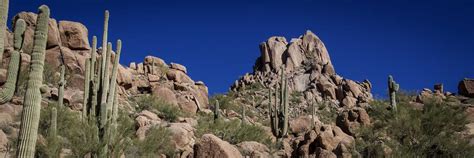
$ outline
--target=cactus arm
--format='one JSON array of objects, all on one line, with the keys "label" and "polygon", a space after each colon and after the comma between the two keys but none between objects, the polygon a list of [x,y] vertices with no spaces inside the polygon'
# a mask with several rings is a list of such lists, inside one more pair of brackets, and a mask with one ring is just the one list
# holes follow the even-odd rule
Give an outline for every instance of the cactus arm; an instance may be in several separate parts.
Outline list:
[{"label": "cactus arm", "polygon": [[14,50],[16,50],[20,52],[22,48],[23,44],[23,36],[26,29],[26,22],[22,19],[18,19],[15,25],[14,32]]},{"label": "cactus arm", "polygon": [[[102,86],[102,90],[100,106],[101,113],[100,114],[100,128],[104,128],[106,123],[107,123],[107,105],[106,100],[107,102],[107,94],[109,86],[109,63],[111,54],[111,50],[112,44],[110,43],[108,43],[107,48],[106,60],[105,67],[101,68],[104,70],[104,78],[101,80],[103,81]],[[103,65],[105,64],[103,63],[102,63]]]},{"label": "cactus arm", "polygon": [[110,81],[110,85],[107,102],[107,109],[111,111],[114,105],[114,100],[116,88],[117,78],[117,73],[120,60],[121,50],[122,44],[121,40],[118,40],[117,43],[117,48],[114,60],[112,71],[112,75]]},{"label": "cactus arm", "polygon": [[8,74],[7,81],[6,81],[4,89],[0,92],[0,104],[3,104],[11,100],[15,92],[18,74],[20,66],[20,53],[22,45],[23,38],[22,37],[26,28],[26,24],[24,20],[23,19],[19,19],[16,24],[14,32],[14,50],[11,54],[8,70]]},{"label": "cactus arm", "polygon": [[91,72],[90,74],[91,68],[91,59],[87,59],[85,63],[84,81],[84,92],[83,103],[82,116],[83,120],[86,120],[87,116],[88,104],[89,100],[89,96],[90,80],[91,76],[90,78]]},{"label": "cactus arm", "polygon": [[[102,68],[106,67],[106,58],[104,58],[104,54],[105,56],[108,51],[107,48],[108,29],[109,13],[109,11],[107,10],[105,11],[104,20],[104,28],[103,32],[102,47],[102,57],[103,55],[102,62]],[[101,72],[101,78],[104,78],[105,76],[105,69],[102,69]]]},{"label": "cactus arm", "polygon": [[33,51],[31,57],[31,63],[28,83],[27,88],[25,95],[20,128],[19,135],[19,140],[17,154],[18,157],[23,157],[30,158],[34,157],[39,123],[40,115],[41,102],[41,98],[40,87],[42,86],[43,76],[43,70],[48,31],[48,24],[50,12],[48,6],[44,5],[39,7],[39,13],[37,21],[36,29],[34,35],[34,42]]},{"label": "cactus arm", "polygon": [[91,59],[90,66],[90,77],[93,77],[95,74],[95,64],[96,60],[97,56],[96,58],[97,46],[97,37],[95,36],[93,36],[92,41]]},{"label": "cactus arm", "polygon": [[98,60],[97,67],[97,74],[93,74],[95,75],[90,77],[94,77],[92,93],[91,100],[91,116],[95,117],[97,114],[96,107],[97,109],[98,101],[98,96],[100,77],[100,71],[102,66],[101,61],[103,60]]},{"label": "cactus arm", "polygon": [[[287,134],[288,129],[289,111],[289,105],[288,98],[289,100],[288,89],[288,85],[287,80],[288,79],[284,78],[284,85],[281,86],[284,86],[284,101],[283,106],[285,107],[281,110],[283,110],[283,116],[282,120],[283,124],[282,130],[282,136],[286,136]],[[284,77],[286,77],[285,75]]]},{"label": "cactus arm", "polygon": [[1,4],[0,5],[0,41],[0,63],[1,63],[3,59],[4,47],[4,42],[6,31],[5,33],[6,28],[6,24],[8,19],[9,1],[10,0],[2,0]]}]

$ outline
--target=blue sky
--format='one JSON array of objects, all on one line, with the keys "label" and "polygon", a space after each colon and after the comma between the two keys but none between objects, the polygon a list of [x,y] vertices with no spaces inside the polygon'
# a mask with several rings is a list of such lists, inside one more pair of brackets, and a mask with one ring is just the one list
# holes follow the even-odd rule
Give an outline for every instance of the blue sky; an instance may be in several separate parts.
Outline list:
[{"label": "blue sky", "polygon": [[189,75],[195,80],[202,80],[208,85],[211,94],[226,92],[231,84],[240,76],[251,71],[256,58],[260,55],[258,44],[275,35],[283,36],[287,38],[297,37],[309,29],[318,35],[326,45],[337,73],[343,77],[359,81],[369,79],[373,85],[373,92],[376,97],[386,96],[386,85],[387,75],[392,74],[405,90],[419,90],[425,87],[431,88],[434,83],[444,83],[447,90],[456,92],[458,82],[465,77],[474,77],[474,0],[356,0],[294,0],[290,1],[268,0],[233,0],[207,1],[199,0],[189,1],[183,0],[171,1],[153,0],[115,1],[80,0],[74,1],[10,0],[10,19],[19,11],[29,11],[36,12],[39,5],[46,4],[51,8],[52,17],[58,20],[68,20],[81,22],[88,27],[90,38],[95,34],[101,39],[103,23],[103,13],[105,9],[110,9],[109,38],[112,42],[119,38],[123,40],[122,64],[128,65],[130,61],[142,61],[147,54],[163,58],[167,62],[176,62],[187,66]]}]

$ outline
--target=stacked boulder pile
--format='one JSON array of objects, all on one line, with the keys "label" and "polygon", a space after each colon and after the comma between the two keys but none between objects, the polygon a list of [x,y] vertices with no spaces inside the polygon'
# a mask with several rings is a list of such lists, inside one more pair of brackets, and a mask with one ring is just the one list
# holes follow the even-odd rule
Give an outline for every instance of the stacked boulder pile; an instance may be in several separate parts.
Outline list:
[{"label": "stacked boulder pile", "polygon": [[[334,67],[331,62],[328,51],[322,41],[311,31],[307,31],[305,34],[298,38],[293,39],[288,43],[284,37],[270,37],[267,41],[260,44],[260,48],[261,56],[256,60],[253,73],[244,75],[231,86],[231,90],[238,91],[254,84],[259,84],[267,88],[271,87],[277,83],[281,66],[285,67],[285,73],[288,77],[288,81],[290,93],[295,92],[300,93],[303,101],[301,109],[310,106],[308,100],[313,100],[317,102],[328,102],[339,107],[366,107],[372,99],[372,95],[370,92],[372,86],[368,79],[362,82],[358,82],[344,78],[336,74]],[[297,107],[291,107],[297,111]]]},{"label": "stacked boulder pile", "polygon": [[[187,75],[187,69],[182,65],[175,63],[166,64],[165,61],[157,57],[147,56],[140,64],[131,63],[129,67],[119,65],[117,79],[119,86],[119,93],[122,99],[139,94],[152,94],[164,99],[169,103],[175,105],[188,112],[194,114],[201,108],[206,108],[208,103],[208,88],[203,82],[199,81],[195,82]],[[57,21],[51,18],[48,25],[48,37],[45,61],[52,72],[59,72],[60,65],[64,62],[69,74],[65,92],[65,102],[69,104],[73,109],[80,110],[82,107],[82,101],[84,85],[85,60],[90,57],[91,47],[89,41],[88,29],[82,24],[78,22],[66,21]],[[22,12],[13,17],[14,21],[17,19],[24,19],[27,25],[24,37],[24,46],[21,55],[21,66],[22,70],[28,68],[33,47],[33,35],[36,22],[37,14],[30,12]],[[6,69],[9,59],[11,50],[13,50],[13,32],[7,32],[5,44],[6,51],[2,69],[0,69],[0,83],[6,82]],[[57,97],[57,89],[53,88],[46,93],[51,93],[52,97]],[[102,54],[100,47],[96,54]]]}]

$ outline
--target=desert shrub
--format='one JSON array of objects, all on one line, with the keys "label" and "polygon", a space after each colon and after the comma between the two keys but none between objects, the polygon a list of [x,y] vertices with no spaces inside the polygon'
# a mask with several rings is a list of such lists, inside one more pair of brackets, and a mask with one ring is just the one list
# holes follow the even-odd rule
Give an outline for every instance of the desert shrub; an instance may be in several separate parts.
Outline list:
[{"label": "desert shrub", "polygon": [[418,110],[411,107],[408,102],[403,101],[399,103],[397,111],[387,110],[387,103],[381,102],[375,103],[368,111],[373,121],[371,126],[362,128],[358,131],[356,145],[358,151],[366,157],[379,157],[383,155],[383,148],[389,148],[393,151],[392,154],[396,157],[474,157],[474,146],[470,145],[467,138],[461,134],[465,129],[467,122],[463,107],[459,105],[455,106],[448,105],[444,102],[426,102],[422,110]]},{"label": "desert shrub", "polygon": [[238,119],[232,120],[224,120],[220,119],[214,120],[211,116],[203,115],[198,119],[197,134],[195,136],[200,137],[205,134],[211,133],[224,140],[232,144],[236,144],[245,141],[254,141],[259,142],[264,144],[268,144],[269,140],[269,136],[268,136],[263,128],[255,125],[250,124],[242,123],[242,121]]},{"label": "desert shrub", "polygon": [[161,153],[170,157],[174,156],[174,147],[170,144],[171,138],[171,134],[169,130],[164,127],[156,126],[148,130],[146,135],[147,135],[146,139],[144,140],[140,140],[136,139],[134,140],[132,145],[130,145],[125,149],[125,153],[126,157],[158,157]]},{"label": "desert shrub", "polygon": [[[316,106],[317,107],[316,112],[316,116],[318,116],[319,120],[324,123],[326,124],[330,124],[334,122],[336,120],[337,116],[337,108],[333,106],[331,106],[329,102],[322,102],[320,103],[316,103],[315,107]],[[311,108],[310,106],[309,108]]]},{"label": "desert shrub", "polygon": [[134,120],[129,117],[125,112],[119,112],[119,116],[117,120],[116,128],[111,135],[111,137],[109,145],[110,153],[113,155],[110,157],[120,157],[126,148],[131,145],[133,143],[131,138],[134,136],[135,130],[135,124]]},{"label": "desert shrub", "polygon": [[219,108],[222,110],[230,110],[237,111],[242,108],[235,102],[235,98],[229,95],[221,94],[217,94],[210,98],[210,103],[214,105],[217,103],[215,102],[219,102]]},{"label": "desert shrub", "polygon": [[[62,148],[66,148],[71,150],[71,157],[83,157],[89,153],[98,153],[98,151],[103,144],[99,141],[99,131],[96,118],[86,121],[82,120],[80,112],[75,112],[66,107],[57,108],[57,131],[58,137],[55,139],[49,136],[48,133],[51,121],[51,107],[57,107],[57,103],[50,103],[47,108],[42,109],[39,127],[39,133],[46,138],[46,144],[38,144],[37,154],[41,157],[56,157],[61,149]],[[114,133],[110,136],[109,151],[112,154],[118,156],[129,143],[130,136],[133,136],[134,128],[134,123],[132,119],[123,113],[120,113],[117,122],[117,128]],[[113,128],[111,124],[108,128]]]},{"label": "desert shrub", "polygon": [[147,95],[145,96],[137,97],[136,102],[138,105],[138,110],[140,111],[144,110],[155,111],[160,111],[158,112],[157,112],[160,117],[172,122],[177,120],[176,119],[179,117],[185,116],[185,113],[178,107],[174,105],[168,103],[163,100],[151,95]]}]

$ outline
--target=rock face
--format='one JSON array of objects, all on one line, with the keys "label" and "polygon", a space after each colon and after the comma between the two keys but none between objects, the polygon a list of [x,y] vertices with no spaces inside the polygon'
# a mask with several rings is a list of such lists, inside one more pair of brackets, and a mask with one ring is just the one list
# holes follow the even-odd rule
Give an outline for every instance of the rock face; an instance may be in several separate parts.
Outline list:
[{"label": "rock face", "polygon": [[284,37],[270,37],[267,41],[260,44],[260,48],[261,56],[256,60],[253,73],[244,75],[231,86],[231,90],[236,91],[241,91],[256,84],[261,85],[266,89],[275,85],[278,81],[281,67],[285,67],[285,72],[288,77],[288,81],[290,93],[301,94],[303,102],[296,107],[292,108],[290,112],[293,116],[305,110],[310,104],[309,100],[319,103],[325,102],[329,102],[338,107],[344,107],[367,106],[368,102],[372,100],[371,87],[371,83],[367,80],[360,82],[356,82],[337,75],[326,48],[322,41],[311,31],[307,31],[305,34],[288,42]]},{"label": "rock face", "polygon": [[204,134],[201,139],[199,143],[195,145],[194,150],[194,157],[201,158],[232,158],[241,158],[242,156],[238,149],[232,145],[211,134]]},{"label": "rock face", "polygon": [[458,92],[461,96],[462,95],[469,97],[474,97],[474,79],[470,79],[466,78],[464,80],[460,81],[459,85],[458,86]]}]

